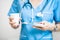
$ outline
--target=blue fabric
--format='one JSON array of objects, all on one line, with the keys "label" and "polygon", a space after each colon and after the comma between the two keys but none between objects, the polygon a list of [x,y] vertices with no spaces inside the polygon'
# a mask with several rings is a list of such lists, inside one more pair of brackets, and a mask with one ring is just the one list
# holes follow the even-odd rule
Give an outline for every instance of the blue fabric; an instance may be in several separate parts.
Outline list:
[{"label": "blue fabric", "polygon": [[54,18],[55,22],[60,22],[60,0],[57,0],[55,4],[55,9],[53,10],[54,12]]},{"label": "blue fabric", "polygon": [[21,8],[19,2],[18,4],[18,0],[14,0],[10,9],[8,14],[10,17],[10,14],[15,13],[19,13]]},{"label": "blue fabric", "polygon": [[[21,18],[23,19],[21,20],[24,24],[22,24],[22,29],[21,29],[21,33],[20,33],[21,35],[20,35],[20,40],[54,40],[52,39],[52,32],[50,30],[46,30],[46,31],[40,30],[32,27],[34,22],[41,22],[41,21],[45,20],[52,23],[54,21],[56,22],[60,22],[60,11],[59,10],[60,9],[60,3],[59,3],[59,0],[43,0],[42,3],[36,9],[35,8],[34,9],[30,2],[30,4],[28,0],[14,0],[13,4],[12,4],[12,7],[10,8],[8,15],[10,15],[11,13],[21,13]],[[38,13],[40,13],[43,14],[43,17],[42,16],[37,16],[38,15]],[[34,15],[32,16],[32,15]],[[24,23],[25,22],[25,23]],[[27,24],[26,24],[27,23]]]}]

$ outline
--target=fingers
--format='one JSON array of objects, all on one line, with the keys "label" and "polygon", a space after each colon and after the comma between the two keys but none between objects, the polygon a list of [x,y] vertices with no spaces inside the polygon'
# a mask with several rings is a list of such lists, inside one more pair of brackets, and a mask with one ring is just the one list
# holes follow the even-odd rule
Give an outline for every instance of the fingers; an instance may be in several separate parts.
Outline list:
[{"label": "fingers", "polygon": [[19,25],[14,24],[10,26],[13,27],[15,29],[19,27]]},{"label": "fingers", "polygon": [[13,24],[12,27],[15,28],[19,27],[19,25],[17,25]]},{"label": "fingers", "polygon": [[45,32],[46,29],[42,27],[38,27],[34,26],[32,27],[40,30],[44,30]]},{"label": "fingers", "polygon": [[41,28],[43,27],[41,27],[34,26],[32,27],[40,30],[43,30]]},{"label": "fingers", "polygon": [[33,28],[36,28],[42,30],[48,30],[48,29],[47,25],[43,24],[40,24],[40,26],[33,26]]},{"label": "fingers", "polygon": [[37,26],[33,26],[33,28],[43,28],[38,26]]},{"label": "fingers", "polygon": [[12,25],[16,23],[17,22],[10,22],[8,23]]},{"label": "fingers", "polygon": [[[14,18],[12,18],[11,16],[9,17],[9,23],[11,25],[11,27],[15,28],[15,29],[19,27],[19,23],[20,23],[20,21],[18,21],[19,23],[17,25],[16,22],[13,21],[14,20]],[[19,19],[20,20],[20,19]]]},{"label": "fingers", "polygon": [[11,26],[12,27],[15,29],[19,27],[19,24],[16,24],[16,22],[9,22],[9,23]]},{"label": "fingers", "polygon": [[10,17],[9,16],[9,21],[13,22],[11,21],[15,19],[14,18]]},{"label": "fingers", "polygon": [[9,17],[9,18],[9,24],[12,25],[16,23],[12,21],[15,19],[11,17]]}]

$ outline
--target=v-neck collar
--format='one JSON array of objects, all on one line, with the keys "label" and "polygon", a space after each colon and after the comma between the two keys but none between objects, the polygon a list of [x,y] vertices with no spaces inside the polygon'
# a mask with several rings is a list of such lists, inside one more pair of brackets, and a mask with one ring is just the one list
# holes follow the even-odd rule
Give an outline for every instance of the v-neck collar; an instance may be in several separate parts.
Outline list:
[{"label": "v-neck collar", "polygon": [[32,7],[35,11],[42,12],[43,12],[44,9],[47,4],[47,0],[43,0],[43,2],[35,9]]},{"label": "v-neck collar", "polygon": [[[33,9],[37,9],[43,2],[45,0],[42,0],[40,4],[39,2],[39,5],[35,8],[32,6]],[[29,0],[29,2],[30,2],[30,1]],[[31,3],[31,5],[32,5],[32,4]]]}]

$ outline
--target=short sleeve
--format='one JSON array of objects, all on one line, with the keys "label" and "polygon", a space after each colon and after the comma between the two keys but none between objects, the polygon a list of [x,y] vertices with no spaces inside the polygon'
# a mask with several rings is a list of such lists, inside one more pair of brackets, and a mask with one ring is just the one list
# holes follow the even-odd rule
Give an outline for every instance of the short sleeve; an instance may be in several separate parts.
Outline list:
[{"label": "short sleeve", "polygon": [[10,16],[10,14],[15,13],[19,13],[20,9],[20,4],[19,4],[18,0],[14,0],[8,13],[8,16]]},{"label": "short sleeve", "polygon": [[56,1],[54,7],[55,7],[54,12],[54,19],[56,23],[59,22],[60,22],[60,1],[58,1],[60,0]]}]

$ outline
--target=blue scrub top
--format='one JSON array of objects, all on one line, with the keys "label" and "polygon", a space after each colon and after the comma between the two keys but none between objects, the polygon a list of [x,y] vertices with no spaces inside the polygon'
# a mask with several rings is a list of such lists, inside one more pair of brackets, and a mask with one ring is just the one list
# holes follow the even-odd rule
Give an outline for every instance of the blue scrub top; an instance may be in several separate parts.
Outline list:
[{"label": "blue scrub top", "polygon": [[[31,5],[31,3],[29,2],[29,0],[14,0],[13,3],[9,11],[8,15],[10,16],[10,14],[12,14],[12,13],[19,13],[21,16],[22,19],[21,21],[22,21],[22,29],[21,29],[21,33],[20,33],[21,35],[20,35],[20,40],[54,40],[52,39],[52,32],[50,30],[46,30],[46,31],[40,30],[32,27],[34,22],[41,22],[41,21],[44,21],[44,20],[53,23],[54,20],[55,22],[60,22],[60,12],[59,9],[60,9],[60,3],[59,3],[59,0],[44,0],[40,3],[40,5],[37,7],[36,8],[33,8],[33,6]],[[38,14],[41,14],[41,15]],[[41,16],[41,15],[43,15]]]}]

